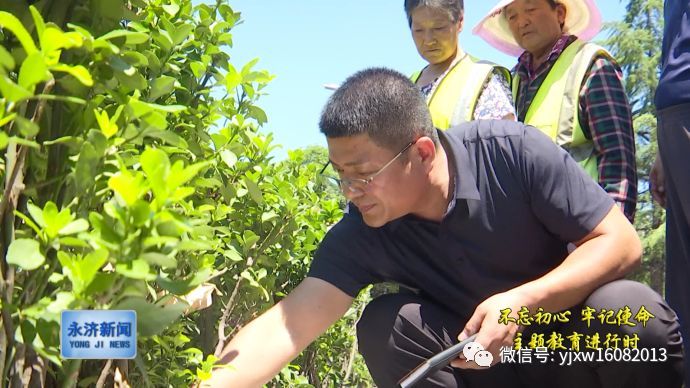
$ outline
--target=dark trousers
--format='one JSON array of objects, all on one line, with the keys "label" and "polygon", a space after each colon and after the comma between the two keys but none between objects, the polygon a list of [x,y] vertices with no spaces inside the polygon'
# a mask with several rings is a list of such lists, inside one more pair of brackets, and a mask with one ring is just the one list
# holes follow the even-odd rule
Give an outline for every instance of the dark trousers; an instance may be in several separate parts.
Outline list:
[{"label": "dark trousers", "polygon": [[[658,112],[658,141],[660,154],[664,167],[666,198],[667,202],[666,209],[666,298],[671,306],[678,314],[681,326],[681,331],[685,339],[690,338],[690,104],[684,104],[665,109]],[[690,360],[685,359],[685,370],[690,372]],[[686,387],[690,387],[690,373],[686,373]]]},{"label": "dark trousers", "polygon": [[[555,331],[565,337],[574,333],[585,334],[600,333],[602,343],[606,333],[617,333],[620,337],[637,334],[639,338],[638,348],[656,349],[666,348],[667,362],[578,362],[568,366],[558,366],[558,357],[541,364],[532,356],[532,363],[499,363],[484,370],[463,370],[447,366],[430,377],[418,387],[464,387],[468,388],[505,387],[517,388],[548,387],[598,388],[641,387],[674,388],[682,385],[683,352],[677,317],[659,295],[645,285],[627,280],[619,280],[607,284],[594,291],[582,305],[572,308],[569,322],[527,326],[522,335],[525,348],[532,333],[545,333],[546,338]],[[426,359],[457,342],[457,337],[469,317],[460,317],[441,306],[414,294],[388,294],[377,298],[367,306],[357,326],[359,348],[376,383],[380,388],[395,387],[400,378]],[[646,327],[633,320],[636,326],[600,325],[597,315],[602,309],[618,311],[627,305],[635,316],[642,305],[656,317],[647,322]],[[581,318],[581,310],[585,305],[598,311],[589,328]],[[584,349],[584,338],[580,346]]]}]

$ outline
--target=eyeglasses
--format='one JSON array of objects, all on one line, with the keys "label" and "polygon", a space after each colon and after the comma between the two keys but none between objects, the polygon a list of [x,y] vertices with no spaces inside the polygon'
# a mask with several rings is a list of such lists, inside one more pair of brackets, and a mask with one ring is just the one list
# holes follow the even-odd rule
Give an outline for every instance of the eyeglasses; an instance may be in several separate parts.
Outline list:
[{"label": "eyeglasses", "polygon": [[409,142],[397,155],[377,171],[370,176],[364,179],[358,178],[352,178],[342,177],[338,178],[324,174],[324,172],[331,163],[329,160],[321,170],[319,174],[334,181],[339,186],[343,192],[348,192],[356,193],[365,191],[368,184],[372,182],[374,178],[380,174],[414,144],[416,143],[416,139],[415,141]]}]

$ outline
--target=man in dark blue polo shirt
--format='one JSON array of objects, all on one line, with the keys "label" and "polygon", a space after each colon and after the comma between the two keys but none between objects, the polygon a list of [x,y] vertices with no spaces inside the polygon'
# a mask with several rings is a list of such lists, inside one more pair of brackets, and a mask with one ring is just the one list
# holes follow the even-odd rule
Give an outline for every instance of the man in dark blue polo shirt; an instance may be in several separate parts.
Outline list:
[{"label": "man in dark blue polo shirt", "polygon": [[[488,369],[461,359],[427,379],[422,386],[446,387],[559,386],[593,387],[680,386],[682,347],[675,315],[655,292],[638,283],[618,280],[640,262],[641,246],[635,230],[605,192],[564,152],[536,129],[509,121],[474,122],[440,133],[434,129],[422,95],[404,75],[385,69],[369,69],[351,76],[333,95],[323,111],[320,126],[328,141],[330,162],[338,173],[342,190],[350,203],[348,213],[328,233],[317,252],[308,277],[282,301],[241,330],[225,349],[221,362],[233,367],[216,371],[208,386],[261,386],[346,311],[354,298],[365,285],[385,281],[399,282],[407,291],[377,298],[366,309],[358,325],[359,347],[378,387],[390,387],[422,361],[463,338],[477,333],[476,341],[493,355],[494,365]],[[636,363],[590,362],[559,369],[554,361],[539,365],[500,363],[500,348],[551,333],[563,336],[588,335],[588,347],[596,334],[609,341],[612,334],[621,339],[658,352],[657,362]],[[644,325],[604,325],[580,319],[580,311],[587,308],[597,311],[647,311],[655,316]],[[568,320],[539,325],[516,313],[522,310],[534,313],[540,310],[557,313],[573,307]],[[602,321],[617,320],[603,312]],[[617,314],[620,323],[631,317]],[[568,243],[577,247],[569,254]]]}]

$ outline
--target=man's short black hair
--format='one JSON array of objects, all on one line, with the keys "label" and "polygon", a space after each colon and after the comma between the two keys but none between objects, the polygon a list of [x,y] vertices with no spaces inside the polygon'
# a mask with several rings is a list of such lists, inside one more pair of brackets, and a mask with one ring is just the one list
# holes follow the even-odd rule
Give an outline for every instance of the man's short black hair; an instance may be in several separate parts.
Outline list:
[{"label": "man's short black hair", "polygon": [[345,137],[366,134],[378,145],[396,152],[407,143],[423,136],[428,136],[438,145],[438,136],[432,122],[424,97],[418,88],[404,75],[396,71],[384,68],[369,68],[356,73],[348,78],[331,96],[323,110],[319,125],[321,132],[329,138]]}]

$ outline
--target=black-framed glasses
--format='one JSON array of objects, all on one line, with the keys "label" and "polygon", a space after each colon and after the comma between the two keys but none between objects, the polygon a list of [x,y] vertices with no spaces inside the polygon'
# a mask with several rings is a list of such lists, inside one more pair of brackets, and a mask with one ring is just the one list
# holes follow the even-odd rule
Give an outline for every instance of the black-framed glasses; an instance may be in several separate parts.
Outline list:
[{"label": "black-framed glasses", "polygon": [[347,191],[355,193],[365,191],[367,185],[372,182],[374,178],[380,174],[395,161],[416,142],[416,140],[410,142],[392,159],[373,174],[366,178],[352,178],[342,177],[338,178],[324,174],[324,170],[331,164],[330,159],[320,171],[319,174],[334,181],[339,186],[343,192],[347,192]]}]

